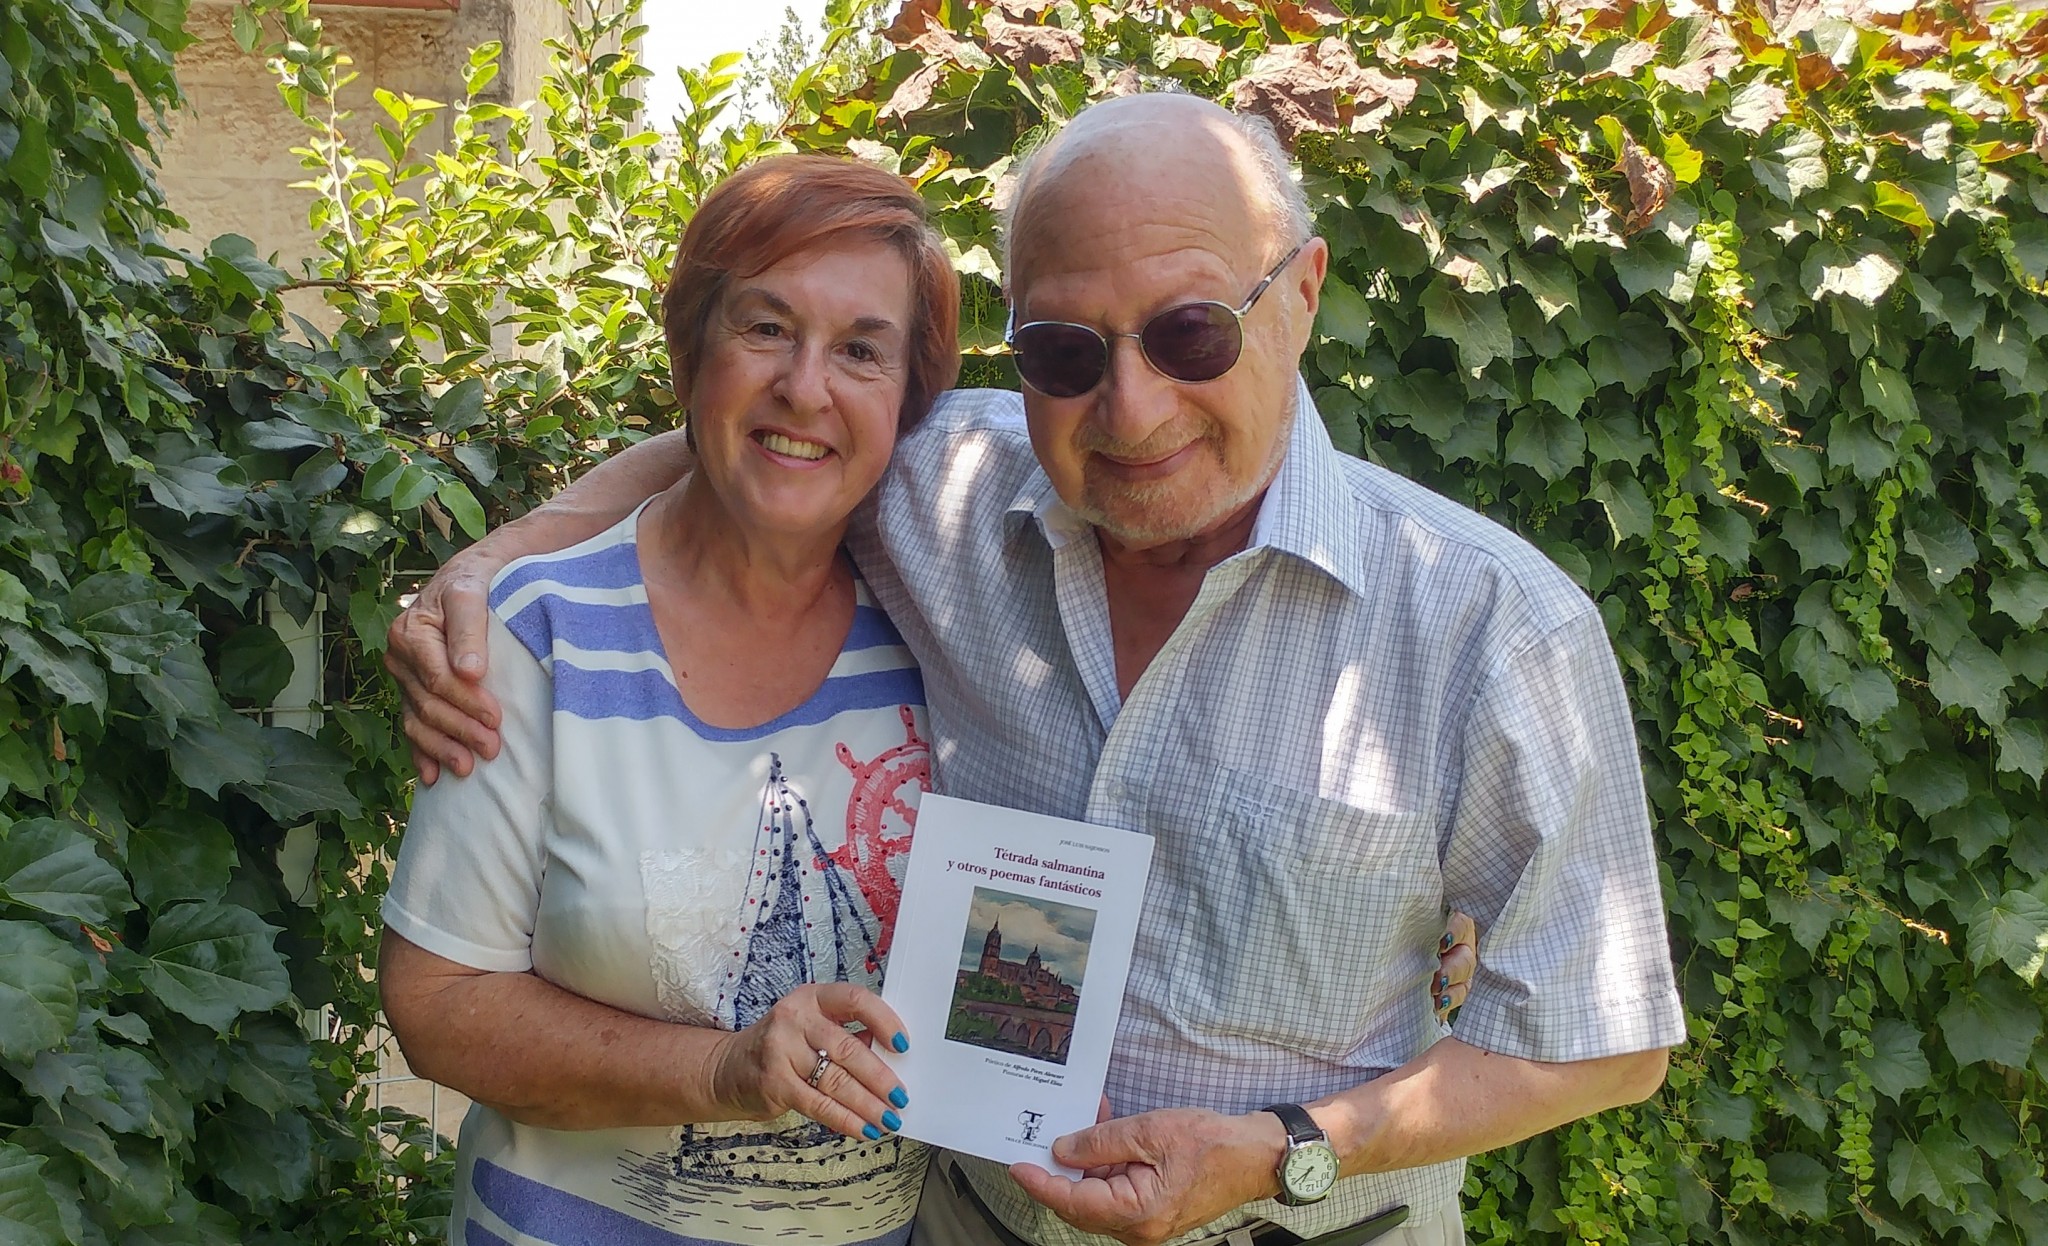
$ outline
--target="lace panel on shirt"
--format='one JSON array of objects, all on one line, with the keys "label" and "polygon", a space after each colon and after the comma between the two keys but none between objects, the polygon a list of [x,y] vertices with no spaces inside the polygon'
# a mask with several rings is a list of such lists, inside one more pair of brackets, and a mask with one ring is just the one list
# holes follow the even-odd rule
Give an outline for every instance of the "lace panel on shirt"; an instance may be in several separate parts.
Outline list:
[{"label": "lace panel on shirt", "polygon": [[730,969],[734,951],[743,945],[737,913],[744,892],[749,855],[743,850],[721,844],[689,849],[642,852],[640,860],[651,968],[659,1006],[667,1020],[704,1027],[718,1025],[718,987]]}]

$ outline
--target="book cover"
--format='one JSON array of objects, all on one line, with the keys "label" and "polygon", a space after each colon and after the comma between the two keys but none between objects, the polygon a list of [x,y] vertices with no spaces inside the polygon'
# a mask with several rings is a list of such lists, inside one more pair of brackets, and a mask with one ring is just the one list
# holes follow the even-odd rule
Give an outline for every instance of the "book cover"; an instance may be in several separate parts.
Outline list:
[{"label": "book cover", "polygon": [[1050,1157],[1052,1140],[1095,1123],[1151,861],[1152,839],[1141,834],[929,794],[922,800],[882,995],[903,1021],[912,1049],[904,1055],[881,1050],[901,1078],[913,1108],[904,1114],[904,1136],[1005,1163],[1027,1161],[1073,1177]]}]

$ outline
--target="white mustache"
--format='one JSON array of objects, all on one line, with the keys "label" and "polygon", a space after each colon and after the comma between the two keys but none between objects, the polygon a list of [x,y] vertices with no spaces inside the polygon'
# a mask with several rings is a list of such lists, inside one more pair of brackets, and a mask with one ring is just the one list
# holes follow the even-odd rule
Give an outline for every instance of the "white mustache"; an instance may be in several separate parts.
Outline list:
[{"label": "white mustache", "polygon": [[1216,429],[1205,423],[1190,432],[1184,427],[1169,427],[1157,431],[1140,443],[1131,443],[1109,436],[1090,426],[1085,426],[1075,434],[1074,449],[1083,454],[1097,454],[1128,462],[1141,463],[1157,461],[1177,452],[1196,442],[1215,440]]}]

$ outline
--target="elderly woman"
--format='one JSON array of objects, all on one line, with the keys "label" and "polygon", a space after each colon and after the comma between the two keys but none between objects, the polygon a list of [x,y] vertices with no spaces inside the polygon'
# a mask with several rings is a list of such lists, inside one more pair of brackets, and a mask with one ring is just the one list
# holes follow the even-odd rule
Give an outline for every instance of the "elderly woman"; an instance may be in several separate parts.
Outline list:
[{"label": "elderly woman", "polygon": [[922,685],[912,660],[840,547],[850,513],[881,477],[898,435],[956,375],[957,280],[915,190],[881,169],[814,156],[760,161],[713,191],[688,227],[664,303],[665,325],[698,469],[589,541],[509,565],[493,581],[489,688],[502,708],[503,756],[420,791],[388,898],[380,980],[387,1015],[414,1070],[476,1100],[462,1128],[451,1242],[902,1242],[926,1166],[922,1149],[895,1136],[909,1101],[887,1067],[847,1025],[903,1051],[910,1039],[871,988],[880,981],[916,799],[929,784]]}]

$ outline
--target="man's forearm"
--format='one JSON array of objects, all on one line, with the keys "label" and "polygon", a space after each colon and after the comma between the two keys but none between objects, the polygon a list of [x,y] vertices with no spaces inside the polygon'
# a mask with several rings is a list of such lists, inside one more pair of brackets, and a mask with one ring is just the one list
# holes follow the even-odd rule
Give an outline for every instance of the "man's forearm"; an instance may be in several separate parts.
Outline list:
[{"label": "man's forearm", "polygon": [[650,438],[593,467],[543,505],[497,530],[487,540],[495,551],[510,556],[553,552],[601,533],[627,515],[644,500],[674,484],[691,470],[695,461],[682,432],[674,431]]},{"label": "man's forearm", "polygon": [[1571,1063],[1543,1063],[1489,1053],[1452,1038],[1440,1041],[1414,1061],[1361,1086],[1307,1105],[1339,1154],[1345,1176],[1414,1167],[1456,1159],[1498,1148],[1606,1109],[1644,1099],[1661,1085],[1669,1058],[1663,1049]]}]

